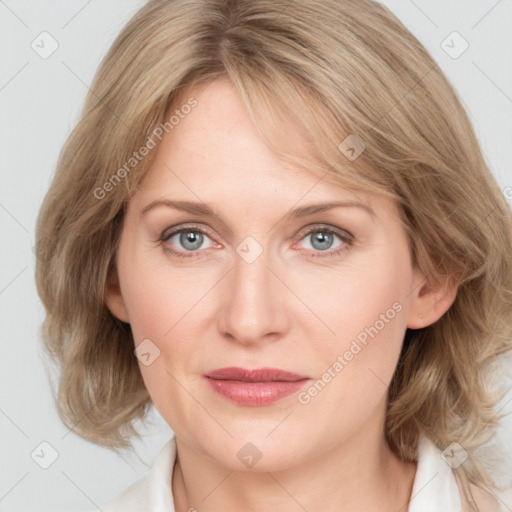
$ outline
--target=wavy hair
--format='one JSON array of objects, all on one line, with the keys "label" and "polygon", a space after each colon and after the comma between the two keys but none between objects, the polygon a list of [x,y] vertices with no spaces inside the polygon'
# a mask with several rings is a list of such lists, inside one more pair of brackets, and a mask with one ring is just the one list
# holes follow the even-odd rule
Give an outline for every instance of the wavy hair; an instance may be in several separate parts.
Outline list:
[{"label": "wavy hair", "polygon": [[[407,329],[398,363],[389,388],[385,435],[393,451],[404,460],[416,460],[419,435],[425,434],[442,450],[456,440],[470,455],[463,466],[474,483],[491,488],[495,485],[479,447],[493,438],[499,418],[495,409],[504,392],[491,378],[500,355],[510,353],[512,333],[512,211],[485,162],[470,121],[454,89],[423,46],[386,7],[370,0],[151,0],[138,11],[119,34],[98,69],[77,124],[60,152],[56,172],[37,219],[38,254],[36,272],[37,289],[46,311],[42,334],[45,351],[59,368],[58,390],[54,394],[61,420],[83,438],[115,450],[131,447],[131,438],[139,435],[133,422],[144,418],[151,404],[134,352],[131,328],[111,315],[104,298],[114,264],[126,205],[152,163],[156,150],[133,162],[134,151],[147,145],[160,126],[170,130],[169,118],[197,89],[223,77],[229,79],[241,96],[262,137],[285,160],[320,173],[322,178],[349,188],[381,194],[398,202],[414,265],[425,274],[458,281],[456,301],[438,321],[422,329]],[[314,159],[300,157],[296,148],[275,147],[275,136],[285,115],[311,136]],[[339,149],[349,135],[364,143],[364,151],[353,161]]]}]

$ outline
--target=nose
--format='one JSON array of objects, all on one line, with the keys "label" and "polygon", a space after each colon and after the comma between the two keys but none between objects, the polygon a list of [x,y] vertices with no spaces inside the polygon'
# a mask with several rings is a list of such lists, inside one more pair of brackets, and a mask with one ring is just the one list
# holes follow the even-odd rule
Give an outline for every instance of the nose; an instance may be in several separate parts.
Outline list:
[{"label": "nose", "polygon": [[257,344],[264,340],[277,340],[285,335],[290,325],[290,311],[288,307],[291,293],[283,283],[285,277],[280,275],[280,267],[265,248],[262,253],[253,261],[244,257],[243,253],[235,253],[233,267],[224,280],[224,286],[221,291],[220,307],[217,317],[218,327],[222,335],[244,344]]}]

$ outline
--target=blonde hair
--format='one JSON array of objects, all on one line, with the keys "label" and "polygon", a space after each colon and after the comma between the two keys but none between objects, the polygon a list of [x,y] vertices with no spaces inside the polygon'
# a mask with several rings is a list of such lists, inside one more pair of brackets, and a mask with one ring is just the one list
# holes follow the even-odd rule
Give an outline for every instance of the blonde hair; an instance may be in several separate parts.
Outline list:
[{"label": "blonde hair", "polygon": [[[105,294],[115,260],[126,205],[153,161],[155,150],[126,168],[136,149],[146,145],[159,126],[169,127],[169,116],[196,88],[227,77],[238,90],[262,136],[283,159],[322,173],[322,177],[344,186],[384,195],[398,201],[414,264],[428,276],[456,280],[459,289],[453,305],[436,323],[421,329],[407,330],[397,368],[390,385],[385,431],[391,449],[404,460],[415,460],[419,435],[424,434],[443,450],[455,440],[471,455],[463,465],[473,482],[490,487],[495,485],[477,448],[492,438],[499,418],[494,407],[505,392],[490,384],[497,356],[511,350],[512,229],[511,210],[485,162],[469,120],[453,88],[422,45],[387,8],[369,0],[299,0],[292,7],[287,0],[176,0],[151,1],[138,11],[116,39],[97,72],[78,123],[62,149],[53,181],[42,205],[37,224],[39,254],[36,270],[37,287],[47,315],[42,328],[44,347],[60,369],[57,407],[63,422],[83,438],[116,450],[131,446],[135,420],[144,418],[152,402],[140,374],[130,327],[116,319],[106,307]],[[275,146],[273,135],[286,116],[311,135],[315,160]],[[349,134],[365,144],[364,151],[352,162],[338,147]]]}]

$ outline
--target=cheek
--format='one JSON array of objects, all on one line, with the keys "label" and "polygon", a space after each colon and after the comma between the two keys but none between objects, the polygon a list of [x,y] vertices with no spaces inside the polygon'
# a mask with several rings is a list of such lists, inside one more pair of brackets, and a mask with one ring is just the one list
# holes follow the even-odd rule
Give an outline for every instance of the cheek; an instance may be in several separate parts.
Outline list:
[{"label": "cheek", "polygon": [[201,355],[197,345],[203,337],[200,331],[204,323],[213,317],[212,308],[212,289],[219,277],[213,272],[208,272],[183,266],[175,265],[167,258],[161,249],[141,249],[141,243],[137,247],[135,241],[128,240],[120,253],[119,264],[124,276],[122,290],[128,310],[132,332],[136,346],[148,338],[157,347],[158,357],[150,366],[139,365],[149,391],[161,389],[162,379],[169,385],[169,376],[165,370],[179,378],[189,368],[188,364],[194,356],[197,360]]},{"label": "cheek", "polygon": [[183,269],[174,268],[160,247],[145,247],[142,241],[137,242],[136,233],[131,236],[127,236],[126,242],[120,253],[119,264],[124,272],[123,295],[127,304],[130,321],[136,344],[146,338],[154,339],[159,344],[165,339],[170,336],[174,328],[186,314],[187,310],[198,300],[198,287],[191,286],[192,282],[197,282],[197,273],[189,277],[183,275]]},{"label": "cheek", "polygon": [[[188,321],[187,311],[191,308],[188,304],[195,303],[193,293],[179,282],[177,283],[162,271],[140,271],[126,286],[126,294],[129,302],[131,327],[137,349],[139,354],[150,353],[148,364],[145,364],[144,358],[139,355],[139,367],[147,390],[155,407],[174,429],[179,427],[174,422],[176,418],[187,418],[186,398],[179,383],[186,383],[186,369],[189,368],[190,355],[194,350],[192,341],[194,337],[193,327]],[[174,287],[171,283],[178,284]]]},{"label": "cheek", "polygon": [[406,323],[406,316],[409,288],[412,276],[412,270],[408,261],[406,249],[402,247],[387,247],[380,244],[375,250],[350,259],[336,267],[314,269],[305,277],[297,276],[291,283],[291,288],[295,290],[308,310],[303,318],[311,318],[307,323],[310,329],[316,329],[330,347],[342,348],[344,343],[358,336],[364,341],[366,329],[370,329],[375,336],[375,331],[372,326],[376,327],[377,331],[400,333]]},{"label": "cheek", "polygon": [[[309,290],[307,299],[320,319],[312,318],[308,338],[324,340],[315,347],[316,358],[324,363],[320,371],[329,371],[336,374],[333,399],[336,393],[345,395],[350,389],[351,399],[356,401],[372,394],[376,387],[385,390],[393,374],[398,360],[407,323],[409,283],[412,275],[406,246],[392,247],[386,250],[381,246],[379,251],[361,258],[356,264],[343,267],[338,271],[326,274],[319,270],[318,275],[308,277]],[[320,331],[324,332],[321,337],[314,334]],[[359,395],[351,392],[357,387]]]}]

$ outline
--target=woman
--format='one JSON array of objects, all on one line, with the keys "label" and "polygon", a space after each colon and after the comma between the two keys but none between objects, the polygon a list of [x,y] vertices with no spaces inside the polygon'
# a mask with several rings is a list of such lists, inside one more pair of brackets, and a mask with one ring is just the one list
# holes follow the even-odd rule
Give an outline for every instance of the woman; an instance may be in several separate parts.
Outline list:
[{"label": "woman", "polygon": [[512,269],[509,253],[512,242],[511,212],[482,156],[470,122],[450,84],[423,47],[386,8],[368,0],[303,0],[299,2],[177,0],[148,2],[118,36],[97,73],[79,123],[67,142],[38,220],[38,239],[44,241],[48,257],[37,262],[37,287],[48,314],[44,326],[45,347],[62,366],[58,403],[62,420],[87,440],[116,449],[127,448],[136,432],[133,425],[153,404],[175,433],[146,475],[101,510],[327,510],[423,511],[500,510],[490,466],[476,449],[492,438],[499,418],[494,408],[503,391],[488,385],[499,355],[510,352]]}]

